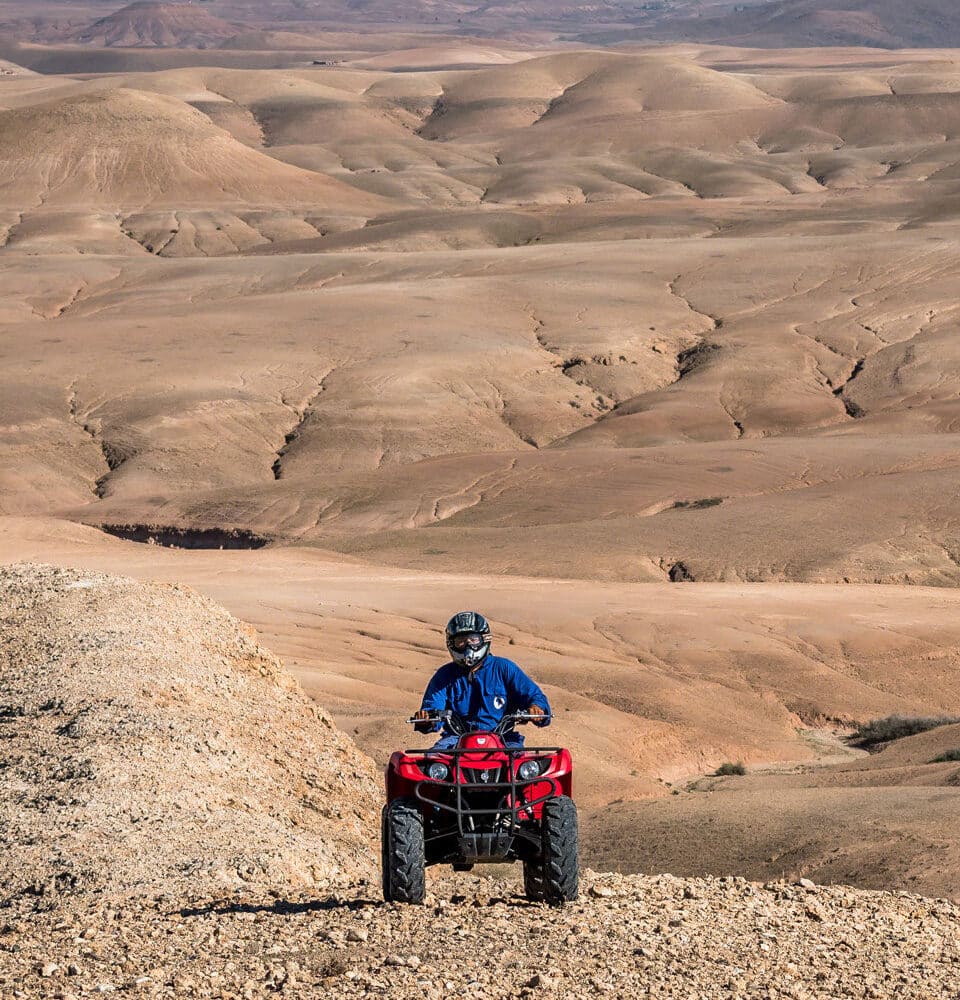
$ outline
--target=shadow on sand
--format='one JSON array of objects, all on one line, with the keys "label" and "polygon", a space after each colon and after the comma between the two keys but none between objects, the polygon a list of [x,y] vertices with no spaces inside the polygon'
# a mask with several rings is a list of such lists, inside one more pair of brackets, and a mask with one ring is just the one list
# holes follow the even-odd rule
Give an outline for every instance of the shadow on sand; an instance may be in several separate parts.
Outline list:
[{"label": "shadow on sand", "polygon": [[[235,901],[218,900],[202,905],[182,908],[175,912],[184,918],[212,915],[223,915],[248,913],[271,914],[282,916],[314,912],[337,911],[359,911],[397,905],[385,903],[382,899],[350,898],[331,896],[324,899],[294,901],[279,898],[268,901]],[[534,905],[522,896],[507,896],[479,897],[457,894],[450,897],[447,901],[452,906],[486,907],[498,905],[513,907],[526,907]]]}]

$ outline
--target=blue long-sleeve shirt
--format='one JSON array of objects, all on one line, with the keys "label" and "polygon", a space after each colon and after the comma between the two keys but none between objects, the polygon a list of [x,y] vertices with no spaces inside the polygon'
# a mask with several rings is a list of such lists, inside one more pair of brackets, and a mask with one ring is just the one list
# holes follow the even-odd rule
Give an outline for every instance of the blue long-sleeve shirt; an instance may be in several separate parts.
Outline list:
[{"label": "blue long-sleeve shirt", "polygon": [[[421,706],[424,710],[453,711],[477,729],[487,731],[494,729],[504,715],[521,712],[536,704],[550,715],[549,702],[540,688],[512,661],[506,658],[488,655],[480,668],[472,676],[461,666],[451,662],[439,668],[427,686]],[[549,725],[549,719],[536,725]],[[438,722],[434,727],[434,731],[441,729]]]}]

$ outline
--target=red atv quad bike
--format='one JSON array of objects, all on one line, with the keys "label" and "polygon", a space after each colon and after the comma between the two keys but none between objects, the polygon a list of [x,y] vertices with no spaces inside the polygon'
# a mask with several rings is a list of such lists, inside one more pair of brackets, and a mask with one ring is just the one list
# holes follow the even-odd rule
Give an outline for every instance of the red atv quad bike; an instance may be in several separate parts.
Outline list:
[{"label": "red atv quad bike", "polygon": [[506,715],[492,732],[471,730],[463,719],[452,712],[432,713],[428,720],[407,720],[421,727],[443,721],[448,732],[459,737],[455,749],[398,751],[392,754],[386,772],[387,801],[382,813],[382,868],[384,900],[420,904],[425,898],[425,867],[450,863],[456,871],[470,871],[476,863],[522,862],[526,898],[558,905],[578,898],[578,815],[572,796],[572,763],[569,751],[558,747],[506,746],[503,737],[517,725],[544,719],[526,714]]}]

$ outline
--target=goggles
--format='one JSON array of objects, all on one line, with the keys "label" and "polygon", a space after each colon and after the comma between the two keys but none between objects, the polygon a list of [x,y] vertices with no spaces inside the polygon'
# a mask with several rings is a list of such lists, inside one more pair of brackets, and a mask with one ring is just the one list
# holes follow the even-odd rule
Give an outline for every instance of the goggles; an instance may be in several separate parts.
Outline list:
[{"label": "goggles", "polygon": [[462,652],[468,649],[480,649],[485,643],[485,637],[479,634],[475,633],[454,636],[450,641],[451,647],[458,652]]}]

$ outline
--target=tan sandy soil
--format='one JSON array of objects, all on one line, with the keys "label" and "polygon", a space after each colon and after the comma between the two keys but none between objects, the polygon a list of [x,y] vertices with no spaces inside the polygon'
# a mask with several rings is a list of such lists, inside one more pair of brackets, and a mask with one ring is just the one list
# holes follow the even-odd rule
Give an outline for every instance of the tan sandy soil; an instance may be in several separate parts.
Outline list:
[{"label": "tan sandy soil", "polygon": [[[1,501],[8,512],[52,511],[99,523],[226,526],[448,572],[480,548],[495,571],[606,578],[664,579],[678,562],[692,579],[955,583],[958,542],[945,498],[954,492],[955,387],[950,373],[956,248],[948,232],[956,155],[947,133],[959,74],[949,53],[862,65],[848,52],[825,70],[762,66],[712,69],[710,53],[557,53],[475,71],[396,72],[334,67],[264,73],[198,69],[77,81],[41,77],[8,81],[5,276],[7,438],[16,469]],[[126,124],[148,111],[152,128],[141,137]],[[16,350],[22,339],[45,345],[40,358]]]},{"label": "tan sandy soil", "polygon": [[674,796],[654,803],[616,803],[597,812],[588,826],[588,853],[600,868],[612,865],[621,871],[669,870],[678,874],[738,872],[756,879],[805,876],[820,882],[849,882],[874,887],[897,884],[931,895],[956,895],[957,844],[950,832],[960,781],[960,768],[956,760],[937,760],[960,749],[960,725],[945,725],[924,733],[899,739],[879,751],[827,767],[801,764],[789,769],[749,768],[746,777],[707,777],[674,785]]}]

